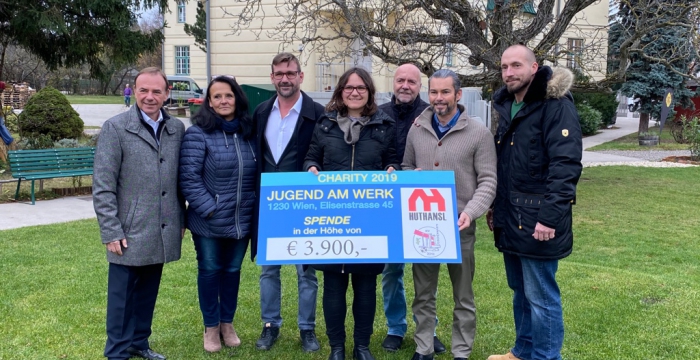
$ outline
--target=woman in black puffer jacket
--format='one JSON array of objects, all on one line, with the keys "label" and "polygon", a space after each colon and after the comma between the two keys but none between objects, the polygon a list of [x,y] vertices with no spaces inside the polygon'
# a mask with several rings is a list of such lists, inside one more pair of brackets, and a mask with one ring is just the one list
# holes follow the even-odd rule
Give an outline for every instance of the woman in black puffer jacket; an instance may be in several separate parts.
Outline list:
[{"label": "woman in black puffer jacket", "polygon": [[[350,171],[355,170],[370,171],[383,170],[392,171],[399,168],[395,145],[395,125],[393,119],[379,110],[374,100],[375,90],[370,74],[362,68],[351,68],[342,75],[330,101],[326,108],[328,117],[316,125],[304,167],[318,176],[318,170],[329,171]],[[331,351],[329,360],[345,360],[345,341],[346,293],[351,276],[354,295],[352,309],[355,325],[353,358],[360,360],[374,360],[369,348],[376,308],[376,278],[383,270],[384,264],[330,264],[326,265],[312,265],[317,269],[324,271],[323,309]]]},{"label": "woman in black puffer jacket", "polygon": [[219,351],[221,347],[220,334],[226,346],[239,346],[240,341],[232,324],[237,305],[241,266],[254,225],[255,189],[257,174],[252,121],[248,114],[248,101],[241,88],[233,78],[220,75],[209,84],[205,101],[193,120],[193,126],[186,130],[180,152],[179,175],[180,189],[188,203],[186,223],[192,234],[198,261],[198,296],[205,327],[204,338],[204,349],[209,352]]}]

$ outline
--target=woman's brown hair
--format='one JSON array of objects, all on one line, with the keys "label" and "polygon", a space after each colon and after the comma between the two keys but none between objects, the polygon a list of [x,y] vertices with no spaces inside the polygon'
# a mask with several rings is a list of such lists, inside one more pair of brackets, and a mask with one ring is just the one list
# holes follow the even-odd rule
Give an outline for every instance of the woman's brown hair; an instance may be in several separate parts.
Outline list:
[{"label": "woman's brown hair", "polygon": [[372,116],[377,112],[378,108],[375,102],[375,94],[376,90],[371,75],[364,68],[354,67],[342,74],[334,91],[331,99],[326,107],[326,111],[337,111],[342,116],[347,116],[348,110],[346,105],[344,104],[342,96],[344,89],[348,82],[351,75],[355,74],[361,78],[367,88],[367,102],[361,113],[362,116]]}]

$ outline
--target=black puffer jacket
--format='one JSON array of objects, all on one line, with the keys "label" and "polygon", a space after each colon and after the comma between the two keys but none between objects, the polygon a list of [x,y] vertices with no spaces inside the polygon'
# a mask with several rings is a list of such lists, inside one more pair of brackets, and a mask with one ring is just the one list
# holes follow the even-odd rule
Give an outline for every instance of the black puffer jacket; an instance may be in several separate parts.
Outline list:
[{"label": "black puffer jacket", "polygon": [[[511,109],[515,97],[502,87],[494,96],[494,106],[500,116],[497,133],[495,137],[498,159],[498,178],[497,193],[494,205],[494,231],[496,246],[500,251],[538,259],[561,259],[571,254],[573,244],[572,223],[572,206],[575,201],[576,186],[582,170],[582,137],[578,115],[569,91],[573,80],[571,72],[563,68],[552,69],[545,65],[537,71],[524,99],[524,105],[511,121]],[[548,241],[537,241],[532,235],[537,222],[555,229],[555,237]]]},{"label": "black puffer jacket", "polygon": [[397,104],[395,96],[392,96],[391,102],[380,105],[379,109],[384,112],[395,120],[396,138],[396,149],[399,163],[402,162],[406,144],[408,133],[414,121],[429,105],[418,96],[411,104]]},{"label": "black puffer jacket", "polygon": [[[337,122],[337,112],[327,113],[328,117],[317,124],[304,165],[305,170],[315,165],[320,171],[347,171],[354,170],[371,171],[384,170],[391,166],[397,169],[401,169],[396,156],[394,120],[381,111],[377,111],[363,128],[360,133],[360,139],[353,145],[348,145],[344,139],[344,134]],[[321,264],[312,266],[317,270],[337,272],[370,274],[377,275],[382,272],[385,264]]]},{"label": "black puffer jacket", "polygon": [[314,166],[323,171],[351,171],[355,170],[368,171],[384,170],[391,166],[397,169],[401,169],[397,158],[395,144],[395,121],[382,111],[377,111],[363,128],[360,134],[360,139],[353,145],[348,145],[344,139],[344,134],[337,122],[338,112],[327,113],[327,118],[321,120],[316,126],[304,164],[304,170]]}]

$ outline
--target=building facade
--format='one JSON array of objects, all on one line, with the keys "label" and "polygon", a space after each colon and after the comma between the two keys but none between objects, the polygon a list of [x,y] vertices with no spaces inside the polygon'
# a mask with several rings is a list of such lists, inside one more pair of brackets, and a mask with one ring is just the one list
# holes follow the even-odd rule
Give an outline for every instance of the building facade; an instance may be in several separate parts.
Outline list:
[{"label": "building facade", "polygon": [[[275,28],[282,20],[275,0],[262,0],[262,6],[266,18],[253,19],[249,29],[235,34],[231,27],[235,15],[240,13],[244,3],[231,0],[209,0],[204,7],[209,9],[210,29],[209,56],[195,45],[194,38],[184,32],[184,23],[194,24],[197,11],[197,1],[170,0],[170,13],[165,14],[166,28],[163,55],[163,68],[168,75],[186,75],[192,77],[202,88],[207,86],[207,58],[210,58],[210,76],[222,74],[234,75],[240,84],[270,84],[270,61],[277,53],[285,51],[293,53],[301,59],[305,78],[301,89],[308,92],[330,91],[334,88],[338,76],[347,68],[359,65],[372,71],[378,92],[392,92],[393,66],[385,66],[379,59],[368,54],[359,43],[352,44],[353,54],[343,62],[330,64],[320,62],[318,54],[307,51],[301,43],[282,46],[280,41],[273,38]],[[601,0],[577,15],[557,46],[553,51],[562,57],[555,65],[584,69],[593,79],[603,78],[606,66],[607,44],[608,0]],[[467,65],[463,56],[452,56],[448,50],[442,65],[463,74],[483,71],[483,67]],[[566,0],[558,0],[553,10],[555,18],[560,12]],[[423,90],[427,90],[427,81],[423,79]],[[523,21],[527,21],[527,12],[525,12]],[[597,51],[589,51],[595,45]]]}]

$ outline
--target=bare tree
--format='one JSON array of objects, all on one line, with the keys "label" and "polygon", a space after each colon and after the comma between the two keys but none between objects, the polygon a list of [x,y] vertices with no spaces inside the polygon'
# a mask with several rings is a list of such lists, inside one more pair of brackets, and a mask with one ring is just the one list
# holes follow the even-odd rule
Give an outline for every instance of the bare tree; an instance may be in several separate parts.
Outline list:
[{"label": "bare tree", "polygon": [[[262,27],[250,29],[251,24],[266,16],[280,17],[282,21],[267,35],[281,41],[283,45],[302,44],[306,50],[320,54],[321,62],[350,57],[359,49],[351,44],[361,42],[366,50],[387,64],[416,63],[427,76],[446,65],[446,59],[452,57],[459,60],[451,66],[460,73],[463,84],[470,86],[497,85],[500,81],[500,56],[508,46],[519,43],[525,44],[533,49],[540,63],[565,63],[573,57],[582,73],[605,72],[599,65],[607,58],[607,21],[595,26],[580,13],[598,0],[284,0],[277,0],[274,14],[266,14],[263,5],[269,5],[267,0],[248,0],[243,8],[223,10],[236,19],[231,32],[254,31],[259,37],[264,31]],[[624,81],[626,64],[631,53],[639,52],[639,35],[664,24],[654,21],[653,10],[637,19],[637,35],[633,35],[622,45],[619,60],[623,66],[592,86],[604,86]],[[587,39],[572,57],[572,49],[562,42],[562,37],[576,31]],[[684,11],[677,16],[696,16],[700,0],[686,0]],[[658,0],[639,0],[639,7],[653,9]]]},{"label": "bare tree", "polygon": [[[145,12],[139,21],[139,26],[142,32],[149,33],[149,32],[158,30],[163,28],[164,24],[163,14],[158,11],[151,11],[149,12]],[[153,51],[141,53],[141,55],[134,65],[136,69],[140,69],[153,66],[158,67],[162,67],[162,42]]]},{"label": "bare tree", "polygon": [[7,45],[5,49],[4,67],[2,71],[6,81],[21,83],[26,82],[36,87],[40,88],[46,85],[50,72],[44,62],[36,56],[28,52],[23,48],[12,45]]}]

